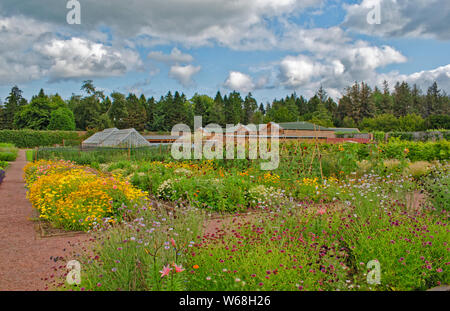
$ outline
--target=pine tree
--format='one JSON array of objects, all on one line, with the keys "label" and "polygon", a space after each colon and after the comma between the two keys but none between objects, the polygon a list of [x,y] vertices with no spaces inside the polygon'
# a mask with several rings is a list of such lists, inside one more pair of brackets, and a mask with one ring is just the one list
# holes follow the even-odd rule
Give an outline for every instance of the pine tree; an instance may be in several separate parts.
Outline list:
[{"label": "pine tree", "polygon": [[[21,108],[27,105],[27,101],[22,96],[22,92],[17,86],[13,86],[4,104],[4,108],[2,110],[3,115],[2,117],[3,121],[0,128],[7,129],[12,129],[14,126],[14,118],[15,114],[19,112]],[[44,91],[41,89],[42,93]]]},{"label": "pine tree", "polygon": [[394,116],[399,117],[407,115],[411,110],[412,106],[412,102],[411,91],[409,86],[407,82],[403,82],[401,83],[397,82],[394,89],[394,95],[393,93],[394,103]]},{"label": "pine tree", "polygon": [[254,113],[255,113],[258,107],[256,99],[253,98],[251,93],[249,93],[245,98],[243,105],[243,109],[242,122],[244,124],[248,124],[252,122]]}]

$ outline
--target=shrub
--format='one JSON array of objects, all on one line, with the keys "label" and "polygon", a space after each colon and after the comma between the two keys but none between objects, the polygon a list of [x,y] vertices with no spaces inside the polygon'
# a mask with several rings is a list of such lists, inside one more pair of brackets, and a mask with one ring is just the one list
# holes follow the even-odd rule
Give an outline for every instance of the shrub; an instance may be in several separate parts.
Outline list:
[{"label": "shrub", "polygon": [[419,142],[403,141],[397,138],[391,138],[388,143],[378,144],[383,158],[393,158],[402,159],[406,158],[412,161],[423,161],[446,160],[450,159],[450,141],[444,140],[433,142]]},{"label": "shrub", "polygon": [[16,157],[16,154],[15,154],[8,152],[0,152],[0,160],[3,161],[8,161],[10,162],[15,161]]},{"label": "shrub", "polygon": [[48,130],[58,130],[71,131],[75,130],[75,121],[73,113],[70,109],[66,108],[59,108],[57,109],[52,111],[51,114],[50,118],[50,122],[48,126]]},{"label": "shrub", "polygon": [[11,162],[16,160],[18,154],[18,150],[13,144],[5,143],[0,143],[0,161],[6,161]]},{"label": "shrub", "polygon": [[57,144],[62,144],[64,139],[67,143],[76,145],[80,143],[81,139],[77,132],[67,131],[46,131],[24,130],[0,130],[0,141],[14,144],[16,146],[19,148],[31,148],[43,146],[51,146]]}]

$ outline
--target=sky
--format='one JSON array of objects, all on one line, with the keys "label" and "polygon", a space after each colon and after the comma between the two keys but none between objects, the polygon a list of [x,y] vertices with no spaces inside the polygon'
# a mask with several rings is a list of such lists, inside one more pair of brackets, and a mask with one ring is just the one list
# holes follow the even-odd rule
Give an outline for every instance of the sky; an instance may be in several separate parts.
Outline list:
[{"label": "sky", "polygon": [[17,85],[28,100],[42,88],[49,94],[57,93],[67,100],[73,94],[81,94],[80,86],[84,80],[93,80],[96,87],[107,95],[115,91],[158,98],[168,92],[178,90],[190,97],[196,93],[214,96],[219,91],[226,93],[236,90],[245,95],[250,91],[259,102],[268,102],[295,92],[309,98],[322,86],[332,98],[338,99],[352,83],[364,81],[374,88],[386,80],[392,89],[397,80],[419,85],[424,93],[435,80],[443,91],[450,93],[450,0],[364,0],[360,1],[328,0],[167,0],[0,0],[0,100],[5,100],[12,86]]}]

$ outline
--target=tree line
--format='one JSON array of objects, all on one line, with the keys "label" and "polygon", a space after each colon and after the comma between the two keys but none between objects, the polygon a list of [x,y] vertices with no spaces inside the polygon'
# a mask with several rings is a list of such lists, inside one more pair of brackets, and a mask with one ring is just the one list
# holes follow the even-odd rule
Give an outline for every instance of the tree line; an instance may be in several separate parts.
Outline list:
[{"label": "tree line", "polygon": [[100,130],[111,127],[124,128],[134,128],[139,131],[168,132],[176,123],[183,123],[193,127],[193,116],[202,115],[204,124],[214,123],[223,126],[227,124],[260,124],[272,121],[279,122],[307,121],[326,127],[357,127],[362,130],[377,131],[414,131],[430,129],[450,129],[450,97],[434,82],[424,94],[416,85],[411,86],[406,82],[397,82],[392,91],[385,80],[382,90],[376,87],[372,90],[369,85],[363,82],[354,84],[346,88],[344,94],[336,103],[321,86],[313,97],[308,99],[295,93],[268,103],[258,103],[250,92],[244,97],[236,91],[223,95],[218,91],[214,98],[207,95],[196,94],[190,99],[183,93],[170,91],[156,100],[154,97],[146,98],[142,93],[139,97],[132,93],[126,95],[115,91],[108,96],[95,87],[92,80],[85,80],[82,85],[83,95],[72,95],[70,99],[64,101],[58,94],[48,95],[42,89],[28,101],[22,96],[22,92],[16,85],[12,88],[4,103],[0,102],[0,129],[70,130]]}]

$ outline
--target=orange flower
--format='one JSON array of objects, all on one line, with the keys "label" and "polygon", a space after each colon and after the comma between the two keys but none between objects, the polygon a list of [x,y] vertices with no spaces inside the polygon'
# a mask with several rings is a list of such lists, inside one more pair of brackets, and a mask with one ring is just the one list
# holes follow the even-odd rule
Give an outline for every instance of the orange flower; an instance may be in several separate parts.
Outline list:
[{"label": "orange flower", "polygon": [[198,269],[199,267],[197,264],[193,266],[194,269]]}]

